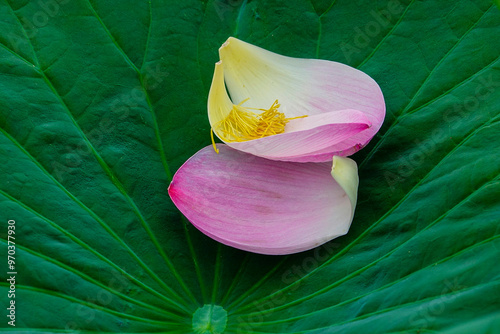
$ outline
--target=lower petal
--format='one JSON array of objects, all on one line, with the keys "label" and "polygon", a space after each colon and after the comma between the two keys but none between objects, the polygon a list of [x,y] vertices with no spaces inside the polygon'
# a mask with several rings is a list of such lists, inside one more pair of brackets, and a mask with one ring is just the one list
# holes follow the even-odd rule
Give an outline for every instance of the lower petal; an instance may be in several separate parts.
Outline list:
[{"label": "lower petal", "polygon": [[216,155],[211,146],[205,147],[188,160],[176,173],[169,188],[169,193],[174,203],[193,225],[211,238],[230,246],[257,253],[274,255],[295,253],[313,248],[339,236],[346,234],[352,221],[357,192],[357,168],[352,160],[345,158],[334,160],[335,170],[331,173],[331,163],[299,163],[275,161],[257,157],[234,150],[225,145],[218,145],[220,153]]}]

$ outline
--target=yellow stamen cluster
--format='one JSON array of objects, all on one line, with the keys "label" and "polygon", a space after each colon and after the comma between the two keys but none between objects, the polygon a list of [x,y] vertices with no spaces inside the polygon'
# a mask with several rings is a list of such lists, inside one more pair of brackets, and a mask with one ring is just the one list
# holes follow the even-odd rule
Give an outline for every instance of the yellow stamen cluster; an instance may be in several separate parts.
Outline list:
[{"label": "yellow stamen cluster", "polygon": [[[269,109],[256,109],[243,107],[242,104],[248,100],[248,98],[237,105],[234,105],[227,117],[213,126],[213,129],[222,140],[226,142],[241,142],[251,140],[282,133],[285,131],[285,125],[292,119],[307,117],[308,115],[291,118],[286,118],[284,114],[278,111],[280,105],[277,99]],[[212,131],[211,136],[214,149],[218,154],[218,149],[216,148]],[[256,113],[249,110],[250,109],[264,111],[261,113]]]}]

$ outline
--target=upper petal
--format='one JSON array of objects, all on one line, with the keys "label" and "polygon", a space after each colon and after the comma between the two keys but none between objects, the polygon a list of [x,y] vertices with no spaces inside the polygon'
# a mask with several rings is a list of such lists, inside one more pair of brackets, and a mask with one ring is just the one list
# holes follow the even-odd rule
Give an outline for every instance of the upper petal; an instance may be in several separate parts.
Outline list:
[{"label": "upper petal", "polygon": [[210,125],[214,128],[215,134],[224,142],[234,148],[252,154],[274,160],[306,162],[319,162],[330,161],[333,155],[345,156],[353,153],[352,147],[360,148],[362,144],[356,142],[352,145],[346,142],[352,141],[355,136],[361,132],[366,132],[372,125],[366,114],[355,109],[337,110],[311,115],[307,117],[292,120],[286,125],[284,133],[243,142],[228,142],[219,136],[216,124],[224,119],[232,109],[233,103],[227,94],[224,79],[224,67],[222,62],[217,62],[215,68],[207,105]]},{"label": "upper petal", "polygon": [[174,203],[193,225],[207,235],[227,245],[253,252],[265,254],[290,254],[313,248],[347,232],[352,221],[358,184],[357,177],[357,167],[352,160],[345,158],[336,158],[333,170],[330,163],[298,163],[274,161],[253,156],[232,149],[224,145],[218,145],[220,152],[219,156],[209,147],[202,149],[192,157],[177,171],[169,188],[169,193]]},{"label": "upper petal", "polygon": [[[330,161],[333,155],[326,158],[322,156],[320,159],[315,159],[312,153],[331,148],[332,146],[340,144],[372,126],[364,114],[356,110],[349,109],[343,110],[335,111],[293,120],[288,124],[284,133],[253,140],[241,142],[234,142],[226,143],[231,147],[252,154],[262,157],[274,160],[305,162],[323,162],[326,160]],[[336,155],[347,155],[342,152],[336,152]]]},{"label": "upper petal", "polygon": [[210,89],[209,94],[207,105],[208,112],[209,122],[212,127],[216,124],[224,119],[228,115],[232,108],[233,104],[228,95],[225,87],[224,78],[224,73],[222,64],[219,60],[215,65],[214,73]]},{"label": "upper petal", "polygon": [[341,146],[333,147],[331,153],[338,151],[350,152],[354,146],[362,147],[366,145],[380,128],[385,116],[385,102],[379,86],[373,79],[363,72],[343,64],[327,60],[293,58],[280,55],[231,37],[223,45],[219,51],[221,61],[224,67],[224,77],[227,88],[233,101],[240,101],[249,98],[253,106],[264,108],[270,106],[277,98],[282,106],[281,110],[288,117],[294,117],[304,115],[314,115],[346,109],[353,109],[362,112],[371,124],[370,128],[355,135],[344,141]]}]

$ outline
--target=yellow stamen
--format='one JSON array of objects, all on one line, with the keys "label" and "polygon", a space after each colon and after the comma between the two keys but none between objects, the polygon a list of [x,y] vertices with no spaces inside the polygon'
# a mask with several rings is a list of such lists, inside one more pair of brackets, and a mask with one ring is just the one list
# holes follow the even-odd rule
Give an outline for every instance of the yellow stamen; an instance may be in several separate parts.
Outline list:
[{"label": "yellow stamen", "polygon": [[213,133],[213,129],[211,128],[210,130],[211,138],[213,146],[214,149],[217,154],[219,153],[219,151],[217,147],[216,146],[214,139]]},{"label": "yellow stamen", "polygon": [[[236,105],[234,105],[227,117],[213,126],[213,129],[222,140],[226,142],[241,142],[261,138],[272,135],[283,133],[285,130],[285,126],[290,120],[300,118],[307,117],[307,115],[291,118],[286,118],[284,114],[278,111],[280,105],[277,99],[269,109],[262,109],[246,108],[241,105],[249,99],[247,99]],[[211,130],[211,136],[214,149],[218,154],[218,150],[215,145],[212,129]],[[260,114],[251,111],[249,109],[264,111]]]}]

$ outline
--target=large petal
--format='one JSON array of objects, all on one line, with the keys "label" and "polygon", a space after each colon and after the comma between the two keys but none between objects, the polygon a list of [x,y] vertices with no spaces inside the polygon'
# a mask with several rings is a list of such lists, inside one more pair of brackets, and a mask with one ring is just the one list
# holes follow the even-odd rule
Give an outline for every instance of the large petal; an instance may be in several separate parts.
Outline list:
[{"label": "large petal", "polygon": [[[344,144],[361,132],[364,132],[371,127],[371,122],[365,113],[352,109],[343,109],[309,115],[308,117],[291,120],[286,126],[285,132],[280,134],[242,142],[229,142],[220,137],[226,144],[238,150],[269,159],[287,161],[310,162],[319,162],[330,161],[333,155],[345,156],[353,153],[352,148],[362,148],[362,143]],[[218,62],[215,66],[214,74],[208,100],[208,109],[209,121],[216,135],[218,135],[217,123],[223,120],[231,111],[233,104],[226,92],[224,80],[224,68],[222,62]],[[326,150],[327,155],[319,154]]]},{"label": "large petal", "polygon": [[323,161],[328,160],[337,152],[356,152],[352,148],[365,146],[380,128],[385,116],[385,102],[379,86],[373,79],[363,72],[343,64],[326,60],[293,58],[279,55],[231,37],[223,45],[219,51],[221,61],[224,67],[224,76],[226,85],[233,101],[238,103],[243,100],[249,98],[252,105],[261,108],[268,108],[277,98],[281,105],[281,110],[288,117],[294,117],[304,115],[314,115],[350,109],[358,110],[366,116],[371,127],[337,144],[331,146],[330,155],[316,155],[325,157]]},{"label": "large petal", "polygon": [[199,151],[177,171],[169,188],[169,193],[174,203],[193,225],[210,237],[227,245],[253,252],[273,255],[294,253],[313,248],[339,236],[346,234],[352,221],[356,200],[358,181],[356,163],[348,158],[334,157],[332,170],[332,163],[299,163],[275,161],[256,157],[233,149],[225,145],[217,145],[221,153],[217,155],[210,146]]}]

